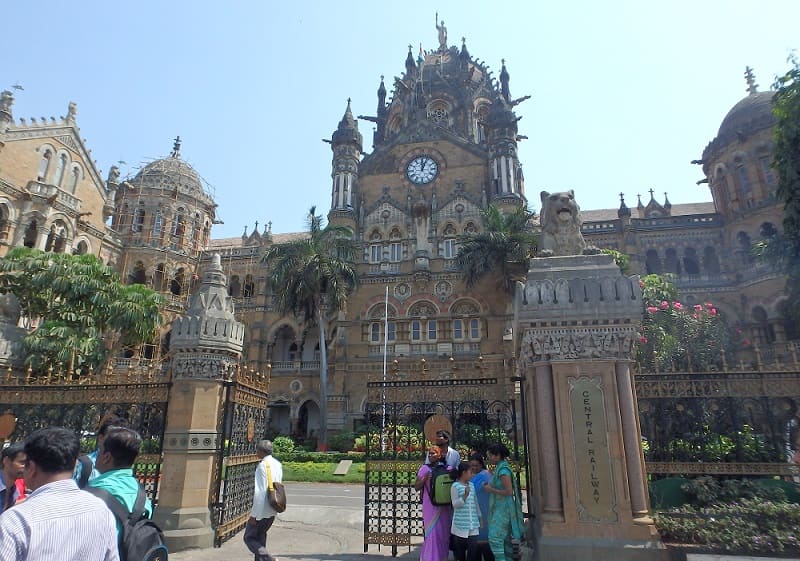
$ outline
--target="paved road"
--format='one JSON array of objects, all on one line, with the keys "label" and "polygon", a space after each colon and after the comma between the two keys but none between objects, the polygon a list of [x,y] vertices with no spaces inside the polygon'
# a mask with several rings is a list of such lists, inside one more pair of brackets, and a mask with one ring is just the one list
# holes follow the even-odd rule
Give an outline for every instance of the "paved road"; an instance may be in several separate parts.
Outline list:
[{"label": "paved road", "polygon": [[[293,483],[287,483],[287,511],[279,515],[268,535],[268,549],[280,561],[315,561],[319,560],[340,561],[387,561],[385,557],[391,557],[391,547],[370,546],[367,554],[363,553],[364,485]],[[241,533],[232,538],[219,549],[189,550],[170,554],[170,561],[251,561],[253,556],[244,545]],[[398,559],[412,561],[419,557],[418,546],[398,550]]]}]

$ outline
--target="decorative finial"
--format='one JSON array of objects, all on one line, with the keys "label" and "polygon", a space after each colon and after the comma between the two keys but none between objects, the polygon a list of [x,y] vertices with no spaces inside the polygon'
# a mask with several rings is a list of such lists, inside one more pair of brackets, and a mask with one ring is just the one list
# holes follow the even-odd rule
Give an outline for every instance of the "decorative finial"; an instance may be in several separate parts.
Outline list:
[{"label": "decorative finial", "polygon": [[173,158],[177,158],[180,156],[180,152],[181,142],[180,136],[177,136],[174,141],[173,150],[171,156]]},{"label": "decorative finial", "polygon": [[255,222],[254,229],[254,233],[257,233],[258,231],[258,227],[259,223],[257,219]]},{"label": "decorative finial", "polygon": [[652,189],[649,189],[649,192],[651,196],[651,200],[654,200],[654,189],[650,188]]},{"label": "decorative finial", "polygon": [[271,234],[272,227],[272,223],[270,220],[268,223],[268,230]]},{"label": "decorative finial", "polygon": [[755,79],[752,67],[747,66],[744,74],[748,86],[747,91],[749,95],[754,95],[752,94],[758,93],[758,84],[755,83]]},{"label": "decorative finial", "polygon": [[620,192],[619,195],[621,203],[622,204],[624,204],[624,193]]}]

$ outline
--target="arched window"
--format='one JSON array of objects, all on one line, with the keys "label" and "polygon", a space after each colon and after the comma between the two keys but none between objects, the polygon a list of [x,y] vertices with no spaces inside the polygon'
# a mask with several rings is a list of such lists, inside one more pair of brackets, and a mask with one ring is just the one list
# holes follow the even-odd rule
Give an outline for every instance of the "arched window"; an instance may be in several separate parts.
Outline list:
[{"label": "arched window", "polygon": [[420,341],[422,336],[421,333],[421,324],[419,320],[413,320],[411,323],[411,340],[416,342]]},{"label": "arched window", "polygon": [[455,319],[453,322],[453,340],[462,340],[464,337],[464,327],[463,320],[459,319]]},{"label": "arched window", "polygon": [[241,283],[239,275],[233,275],[230,279],[228,290],[229,295],[236,298],[240,297],[241,291]]},{"label": "arched window", "polygon": [[445,228],[443,233],[445,237],[443,241],[443,258],[450,259],[455,258],[457,251],[457,245],[456,232],[455,228],[452,224],[448,224]]},{"label": "arched window", "polygon": [[480,333],[479,320],[474,318],[470,320],[470,337],[472,340],[476,340],[480,339]]},{"label": "arched window", "polygon": [[153,230],[152,234],[154,238],[160,239],[163,233],[164,225],[164,219],[162,209],[158,208],[155,212],[153,220]]},{"label": "arched window", "polygon": [[755,324],[753,331],[754,338],[758,344],[770,344],[775,342],[776,338],[774,328],[769,322],[766,310],[760,306],[756,306],[751,310],[752,318]]},{"label": "arched window", "polygon": [[752,190],[752,186],[746,167],[743,165],[736,167],[736,172],[743,195],[747,196],[751,194]]},{"label": "arched window", "polygon": [[684,254],[683,263],[686,274],[693,275],[697,275],[700,273],[700,269],[696,251],[694,248],[690,247],[684,249]]},{"label": "arched window", "polygon": [[128,284],[137,284],[146,285],[146,272],[144,264],[140,261],[135,264],[135,265],[132,271],[129,276]]},{"label": "arched window", "polygon": [[37,175],[37,180],[43,183],[46,179],[47,175],[52,158],[52,152],[48,149],[46,149],[41,158]]},{"label": "arched window", "polygon": [[71,170],[70,178],[68,188],[72,194],[76,193],[79,179],[80,179],[81,172],[80,168],[76,165],[74,165]]},{"label": "arched window", "polygon": [[680,262],[678,258],[677,251],[673,248],[668,248],[665,253],[664,266],[665,272],[669,273],[673,273],[677,275],[681,274],[681,269]]},{"label": "arched window", "polygon": [[170,292],[175,295],[180,295],[182,294],[185,282],[185,273],[183,268],[179,268],[170,284]]},{"label": "arched window", "polygon": [[145,203],[140,203],[140,205],[136,208],[131,226],[131,231],[136,232],[141,232],[144,226],[146,213],[143,204]]},{"label": "arched window", "polygon": [[379,263],[382,258],[382,250],[383,246],[382,241],[382,237],[379,232],[375,231],[370,239],[369,252],[369,263]]},{"label": "arched window", "polygon": [[402,260],[402,250],[401,235],[399,230],[395,228],[392,231],[390,235],[390,247],[389,245],[390,261],[393,262],[398,262]]},{"label": "arched window", "polygon": [[66,154],[61,154],[58,158],[54,178],[54,185],[61,187],[64,179],[65,172],[67,165],[67,158]]},{"label": "arched window", "polygon": [[34,248],[36,244],[38,236],[39,230],[36,220],[31,220],[31,221],[26,228],[23,241],[23,245],[30,248]]},{"label": "arched window", "polygon": [[712,246],[706,246],[703,251],[703,266],[706,273],[714,275],[720,273],[720,267],[719,260],[714,247]]},{"label": "arched window", "polygon": [[776,236],[778,232],[776,228],[773,223],[769,222],[765,222],[761,224],[759,233],[761,237],[766,238],[770,238]]},{"label": "arched window", "polygon": [[663,273],[662,268],[661,260],[656,249],[651,249],[646,252],[646,256],[645,265],[647,274],[659,274]]},{"label": "arched window", "polygon": [[242,297],[247,298],[252,297],[254,293],[255,284],[252,275],[249,274],[245,276],[245,280],[242,289]]},{"label": "arched window", "polygon": [[436,320],[428,320],[427,324],[427,337],[428,341],[435,341],[437,338],[437,324]]},{"label": "arched window", "polygon": [[159,292],[164,290],[164,285],[166,276],[165,273],[166,269],[164,263],[159,263],[156,267],[154,272],[153,279],[153,288]]},{"label": "arched window", "polygon": [[192,237],[191,241],[193,249],[200,249],[199,242],[200,244],[201,219],[199,214],[195,214],[195,215],[192,227]]},{"label": "arched window", "polygon": [[88,253],[88,245],[86,241],[82,240],[77,244],[77,245],[74,251],[75,256],[76,255],[84,255]]}]

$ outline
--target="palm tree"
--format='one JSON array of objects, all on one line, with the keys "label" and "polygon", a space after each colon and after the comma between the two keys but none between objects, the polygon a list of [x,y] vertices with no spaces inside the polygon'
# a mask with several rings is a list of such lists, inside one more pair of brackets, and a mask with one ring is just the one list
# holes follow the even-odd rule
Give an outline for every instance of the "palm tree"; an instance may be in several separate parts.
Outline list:
[{"label": "palm tree", "polygon": [[505,213],[497,206],[490,204],[482,213],[484,228],[482,232],[463,235],[456,259],[456,263],[463,273],[467,286],[472,287],[488,273],[499,273],[498,285],[509,294],[518,276],[526,271],[528,260],[535,252],[538,236],[534,230],[533,220],[537,214],[524,207],[517,207],[511,212]]},{"label": "palm tree", "polygon": [[292,312],[308,323],[317,322],[319,328],[320,350],[320,414],[321,422],[318,449],[327,450],[327,373],[326,316],[345,308],[347,295],[358,285],[358,275],[353,265],[359,249],[352,239],[352,231],[345,227],[331,225],[323,226],[323,217],[315,214],[317,208],[313,205],[309,211],[307,236],[302,239],[268,247],[261,260],[270,269],[268,279],[277,300],[277,307],[284,313]]}]

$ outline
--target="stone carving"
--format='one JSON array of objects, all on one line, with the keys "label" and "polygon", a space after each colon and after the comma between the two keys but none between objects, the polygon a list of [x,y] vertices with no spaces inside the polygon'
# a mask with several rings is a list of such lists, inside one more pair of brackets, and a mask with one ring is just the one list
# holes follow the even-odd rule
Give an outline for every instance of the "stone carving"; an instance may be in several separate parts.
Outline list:
[{"label": "stone carving", "polygon": [[537,330],[529,329],[524,333],[520,353],[520,360],[523,365],[538,362],[552,360],[588,359],[596,358],[615,359],[628,359],[632,357],[635,333],[633,328],[618,329],[612,328],[596,328],[594,329],[560,330]]},{"label": "stone carving", "polygon": [[190,379],[223,380],[230,378],[234,371],[236,364],[232,361],[218,355],[206,354],[195,354],[197,355],[180,356],[175,358],[173,362],[173,376],[177,379]]},{"label": "stone carving", "polygon": [[541,215],[541,223],[542,231],[539,243],[539,256],[544,257],[589,254],[599,253],[598,249],[587,245],[580,230],[582,222],[579,207],[575,199],[573,189],[565,192],[550,193],[543,190],[540,194],[542,204]]},{"label": "stone carving", "polygon": [[117,184],[119,183],[120,171],[119,167],[115,165],[112,165],[109,171],[107,179],[108,183]]},{"label": "stone carving", "polygon": [[20,319],[21,307],[16,296],[10,293],[0,294],[0,323],[16,325]]}]

